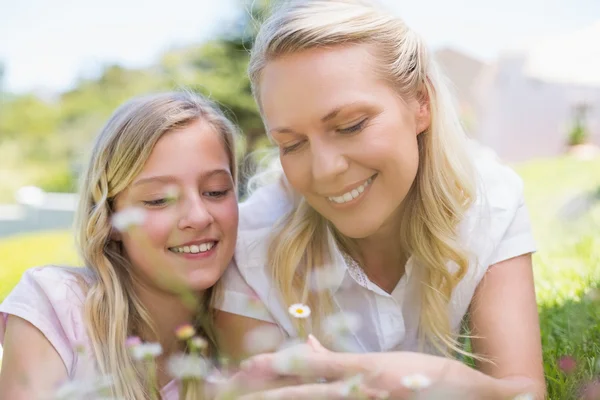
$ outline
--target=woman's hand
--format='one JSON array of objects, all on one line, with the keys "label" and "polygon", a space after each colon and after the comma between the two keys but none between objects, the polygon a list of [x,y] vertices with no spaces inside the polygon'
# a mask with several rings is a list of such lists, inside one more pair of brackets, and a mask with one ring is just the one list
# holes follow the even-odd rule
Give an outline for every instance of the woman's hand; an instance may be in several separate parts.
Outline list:
[{"label": "woman's hand", "polygon": [[[323,398],[372,399],[383,398],[404,399],[409,398],[417,392],[427,395],[435,393],[446,399],[511,399],[530,390],[529,382],[510,379],[503,380],[490,377],[455,360],[423,354],[406,352],[357,354],[331,352],[321,346],[314,337],[310,337],[306,344],[301,344],[276,353],[258,355],[244,362],[238,378],[247,381],[261,383],[253,387],[254,392],[239,398],[246,400],[259,399],[308,399]],[[290,378],[296,378],[296,383],[291,383]]]}]

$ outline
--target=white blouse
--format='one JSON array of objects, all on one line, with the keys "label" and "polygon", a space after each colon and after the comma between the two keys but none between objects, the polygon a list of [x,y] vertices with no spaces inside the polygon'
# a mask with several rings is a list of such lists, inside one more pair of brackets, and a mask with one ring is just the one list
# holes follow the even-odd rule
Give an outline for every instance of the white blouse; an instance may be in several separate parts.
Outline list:
[{"label": "white blouse", "polygon": [[[480,152],[474,161],[478,178],[478,196],[460,227],[461,239],[472,256],[468,272],[454,290],[449,307],[450,321],[455,334],[459,333],[461,322],[466,313],[476,288],[489,266],[507,259],[536,251],[527,210],[524,203],[522,179],[512,170],[501,164],[488,153]],[[346,349],[359,352],[406,351],[418,351],[417,331],[420,312],[419,270],[409,258],[404,274],[390,295],[370,281],[358,266],[345,256],[330,238],[330,246],[334,261],[324,278],[333,295],[334,304],[339,310],[360,316],[361,325],[351,333],[345,345]],[[224,294],[218,308],[224,311],[277,324],[288,337],[298,336],[288,312],[289,305],[282,303],[266,268],[267,243],[274,223],[293,206],[291,197],[279,183],[260,188],[246,201],[240,205],[240,223],[234,263],[229,267],[222,279]],[[428,346],[423,350],[433,352],[432,346]]]}]

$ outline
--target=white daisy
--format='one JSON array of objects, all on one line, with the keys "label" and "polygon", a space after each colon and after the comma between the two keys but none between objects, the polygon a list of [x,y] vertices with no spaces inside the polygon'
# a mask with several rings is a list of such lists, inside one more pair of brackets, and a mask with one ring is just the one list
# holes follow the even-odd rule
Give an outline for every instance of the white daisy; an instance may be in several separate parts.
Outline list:
[{"label": "white daisy", "polygon": [[274,371],[281,375],[287,375],[300,373],[304,369],[305,363],[305,355],[307,351],[307,346],[304,342],[299,344],[286,347],[275,353],[272,362],[272,367]]},{"label": "white daisy", "polygon": [[130,347],[130,351],[133,359],[138,361],[153,358],[151,359],[158,357],[162,352],[162,346],[158,343],[142,343],[137,345]]},{"label": "white daisy", "polygon": [[143,225],[146,217],[146,212],[143,208],[135,207],[129,207],[114,214],[112,218],[112,224],[118,231],[124,232],[135,226]]},{"label": "white daisy", "polygon": [[190,341],[191,346],[196,350],[202,351],[205,350],[208,346],[208,342],[203,338],[198,336],[194,336]]},{"label": "white daisy", "polygon": [[344,336],[356,331],[360,328],[361,324],[361,318],[357,314],[348,312],[339,312],[339,313],[329,316],[325,319],[323,327],[325,334],[335,337]]},{"label": "white daisy", "polygon": [[244,341],[245,349],[251,354],[258,354],[273,351],[277,344],[282,337],[282,335],[278,327],[274,325],[266,325],[253,329],[244,336]]},{"label": "white daisy", "polygon": [[420,374],[415,374],[402,377],[401,382],[406,388],[413,390],[421,390],[426,388],[430,386],[432,382],[431,379],[424,375]]},{"label": "white daisy", "polygon": [[167,366],[169,372],[171,376],[179,380],[193,378],[203,378],[207,376],[211,366],[205,358],[195,355],[178,354],[169,358]]},{"label": "white daisy", "polygon": [[532,394],[528,393],[523,393],[525,394],[520,394],[513,398],[515,399],[512,400],[534,400],[534,396]]},{"label": "white daisy", "polygon": [[291,315],[296,318],[300,318],[302,319],[307,318],[311,315],[311,310],[308,306],[301,303],[298,303],[291,305],[288,310]]},{"label": "white daisy", "polygon": [[343,398],[347,398],[354,394],[358,394],[360,391],[360,386],[363,381],[363,374],[358,374],[344,381],[341,390],[341,394]]}]

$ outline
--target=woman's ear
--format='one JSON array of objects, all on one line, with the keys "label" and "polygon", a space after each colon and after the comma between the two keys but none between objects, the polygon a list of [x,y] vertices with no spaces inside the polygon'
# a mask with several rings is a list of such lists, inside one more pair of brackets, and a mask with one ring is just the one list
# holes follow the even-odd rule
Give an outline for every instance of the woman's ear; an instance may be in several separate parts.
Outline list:
[{"label": "woman's ear", "polygon": [[431,124],[431,115],[429,98],[426,94],[419,97],[418,102],[416,116],[416,135],[420,134],[427,130]]}]

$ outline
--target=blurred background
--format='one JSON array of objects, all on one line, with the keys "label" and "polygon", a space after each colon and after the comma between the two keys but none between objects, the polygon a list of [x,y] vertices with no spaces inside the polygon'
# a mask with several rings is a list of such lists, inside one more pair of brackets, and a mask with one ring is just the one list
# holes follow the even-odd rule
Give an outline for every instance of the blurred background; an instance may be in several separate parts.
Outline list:
[{"label": "blurred background", "polygon": [[[245,70],[256,27],[273,0],[172,0],[168,2],[145,0],[21,0],[17,1],[0,0],[0,302],[29,267],[46,264],[78,264],[69,230],[76,201],[77,178],[92,139],[113,110],[130,97],[148,92],[188,87],[199,91],[215,99],[240,126],[246,136],[240,154],[266,145],[263,127],[251,95]],[[469,135],[494,151],[502,159],[513,166],[525,181],[526,197],[540,251],[535,256],[536,285],[544,341],[545,363],[551,398],[577,398],[600,387],[600,310],[598,288],[600,281],[600,81],[600,0],[509,0],[484,2],[471,0],[433,0],[423,1],[383,0],[390,8],[422,35],[451,82],[462,118]]]}]

